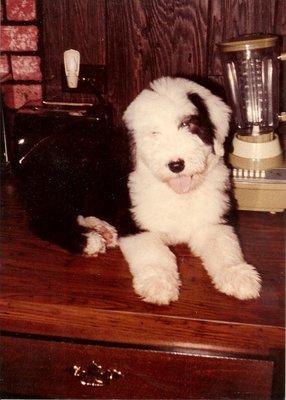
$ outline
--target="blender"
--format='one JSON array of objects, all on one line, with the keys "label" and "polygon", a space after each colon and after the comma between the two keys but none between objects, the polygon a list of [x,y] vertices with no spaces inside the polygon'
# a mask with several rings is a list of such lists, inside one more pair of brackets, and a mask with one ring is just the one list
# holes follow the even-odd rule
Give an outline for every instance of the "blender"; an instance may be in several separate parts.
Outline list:
[{"label": "blender", "polygon": [[279,114],[279,60],[286,60],[286,54],[280,54],[278,43],[278,37],[273,35],[247,35],[219,44],[221,56],[224,80],[228,98],[234,112],[236,131],[232,143],[233,149],[229,156],[229,160],[233,168],[234,188],[234,193],[238,203],[239,209],[277,212],[286,209],[286,171],[283,162],[283,153],[277,130],[280,121],[286,121],[286,113]]}]

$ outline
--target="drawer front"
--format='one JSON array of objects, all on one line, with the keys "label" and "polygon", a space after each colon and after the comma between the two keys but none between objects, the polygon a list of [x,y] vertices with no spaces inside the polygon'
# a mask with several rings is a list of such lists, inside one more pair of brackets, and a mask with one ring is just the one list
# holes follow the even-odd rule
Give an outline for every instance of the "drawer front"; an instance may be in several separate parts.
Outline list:
[{"label": "drawer front", "polygon": [[[28,339],[13,337],[1,337],[1,343],[3,360],[1,392],[5,394],[57,398],[146,398],[237,399],[269,399],[271,392],[273,365],[271,361],[234,358],[205,356],[189,354],[88,345],[51,341]],[[100,371],[94,366],[89,367],[92,361],[103,367]],[[121,371],[120,377],[114,370]],[[82,367],[75,370],[74,366]]]}]

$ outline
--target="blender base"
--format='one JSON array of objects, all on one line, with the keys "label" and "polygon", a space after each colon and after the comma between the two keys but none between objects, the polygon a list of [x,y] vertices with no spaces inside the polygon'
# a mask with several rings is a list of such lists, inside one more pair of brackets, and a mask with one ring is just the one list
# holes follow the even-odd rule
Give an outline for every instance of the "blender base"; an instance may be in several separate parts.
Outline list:
[{"label": "blender base", "polygon": [[[283,155],[279,139],[277,134],[273,133],[273,139],[268,141],[261,142],[257,141],[252,141],[244,140],[238,136],[238,134],[235,135],[232,143],[233,145],[233,152],[229,156],[229,160],[233,167],[241,169],[250,170],[267,170],[275,168],[281,166],[283,162]],[[262,136],[257,136],[258,141]]]},{"label": "blender base", "polygon": [[283,155],[278,135],[273,132],[270,135],[264,136],[267,140],[261,141],[262,137],[252,137],[250,141],[249,138],[241,138],[237,133],[233,140],[233,151],[229,156],[229,160],[233,167],[234,195],[237,201],[239,210],[244,210],[274,212],[282,212],[286,207],[286,165],[283,165]]},{"label": "blender base", "polygon": [[276,212],[283,212],[286,208],[286,164],[285,166],[267,171],[252,171],[233,168],[234,197],[237,201],[239,210],[257,211]]}]

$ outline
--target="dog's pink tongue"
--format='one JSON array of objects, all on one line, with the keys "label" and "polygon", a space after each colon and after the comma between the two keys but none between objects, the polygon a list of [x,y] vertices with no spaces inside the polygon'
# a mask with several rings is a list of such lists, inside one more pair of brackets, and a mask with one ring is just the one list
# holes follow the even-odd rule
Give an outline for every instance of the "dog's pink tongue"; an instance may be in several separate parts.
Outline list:
[{"label": "dog's pink tongue", "polygon": [[181,194],[187,193],[190,189],[191,185],[191,177],[189,176],[178,176],[180,177],[176,177],[169,180],[168,183],[170,186],[176,193]]}]

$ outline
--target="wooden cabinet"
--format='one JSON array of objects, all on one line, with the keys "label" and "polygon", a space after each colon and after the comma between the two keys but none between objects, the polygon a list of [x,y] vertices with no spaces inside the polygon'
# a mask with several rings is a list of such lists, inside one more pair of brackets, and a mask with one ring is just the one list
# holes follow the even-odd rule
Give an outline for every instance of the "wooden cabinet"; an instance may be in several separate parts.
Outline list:
[{"label": "wooden cabinet", "polygon": [[[3,337],[2,342],[4,354],[3,379],[3,387],[7,392],[52,398],[156,398],[184,398],[215,399],[219,398],[234,399],[269,399],[272,385],[273,361],[239,358],[211,354],[203,355],[198,353],[179,351],[140,350],[136,349],[71,343],[60,341],[48,341],[31,338]],[[108,370],[116,370],[118,379],[111,379],[103,375]],[[93,362],[102,367],[100,375],[97,369],[93,372]],[[84,369],[87,374],[76,376],[76,372],[79,368]]]},{"label": "wooden cabinet", "polygon": [[178,260],[182,284],[180,300],[168,306],[156,306],[142,302],[133,291],[131,277],[122,255],[115,249],[95,259],[71,255],[60,248],[38,239],[29,231],[25,214],[21,208],[14,180],[9,178],[2,188],[3,199],[1,289],[0,307],[2,370],[1,391],[3,397],[85,398],[248,399],[283,399],[284,373],[284,258],[283,216],[259,213],[240,213],[238,228],[246,258],[257,267],[263,278],[263,291],[260,299],[243,302],[216,292],[199,260],[191,255],[186,247],[173,248]]}]

